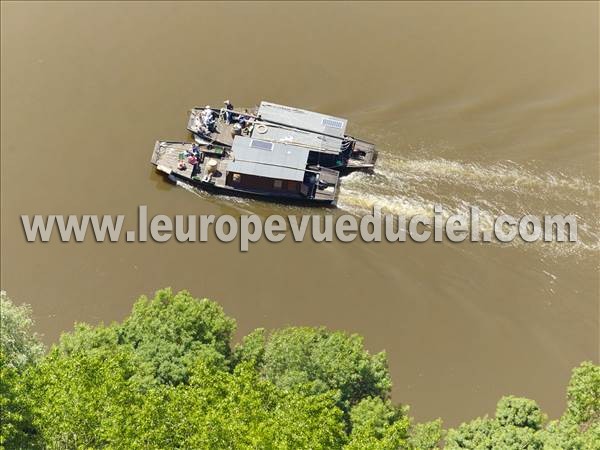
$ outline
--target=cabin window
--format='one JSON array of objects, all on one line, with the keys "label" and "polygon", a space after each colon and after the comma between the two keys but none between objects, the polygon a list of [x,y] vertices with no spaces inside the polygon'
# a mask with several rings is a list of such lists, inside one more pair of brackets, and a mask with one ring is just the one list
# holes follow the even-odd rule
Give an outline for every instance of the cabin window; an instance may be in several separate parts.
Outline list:
[{"label": "cabin window", "polygon": [[280,189],[282,188],[283,184],[282,180],[274,180],[274,181],[273,185],[275,189]]},{"label": "cabin window", "polygon": [[233,173],[232,176],[232,181],[236,183],[239,183],[241,180],[241,174],[237,173]]}]

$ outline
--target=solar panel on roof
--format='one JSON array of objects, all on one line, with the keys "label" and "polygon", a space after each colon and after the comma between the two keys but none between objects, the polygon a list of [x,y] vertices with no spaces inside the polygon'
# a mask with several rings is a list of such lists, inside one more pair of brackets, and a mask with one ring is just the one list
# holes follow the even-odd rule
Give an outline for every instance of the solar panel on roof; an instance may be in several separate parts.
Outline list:
[{"label": "solar panel on roof", "polygon": [[347,123],[346,119],[335,117],[297,108],[262,101],[258,110],[258,114],[264,122],[270,122],[310,131],[320,133],[339,138],[343,138]]},{"label": "solar panel on roof", "polygon": [[252,139],[250,143],[250,147],[257,149],[269,151],[273,151],[273,143],[265,141],[254,139]]},{"label": "solar panel on roof", "polygon": [[324,126],[333,128],[340,129],[344,126],[343,122],[339,120],[328,118],[322,118],[322,123]]}]

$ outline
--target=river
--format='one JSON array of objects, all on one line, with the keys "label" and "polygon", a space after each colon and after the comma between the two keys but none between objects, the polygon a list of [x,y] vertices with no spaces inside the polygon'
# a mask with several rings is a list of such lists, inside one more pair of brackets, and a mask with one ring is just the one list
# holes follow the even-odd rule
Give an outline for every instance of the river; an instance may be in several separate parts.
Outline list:
[{"label": "river", "polygon": [[[562,413],[570,370],[585,359],[599,360],[599,246],[600,240],[598,3],[303,3],[64,3],[2,3],[1,201],[2,286],[14,300],[32,304],[38,331],[50,345],[77,320],[95,323],[123,319],[137,296],[168,285],[217,300],[238,322],[238,338],[256,327],[320,325],[362,334],[370,351],[386,350],[394,383],[393,400],[411,405],[411,414],[420,421],[441,416],[448,426],[493,411],[499,396],[510,393],[534,398],[554,418]],[[350,133],[376,143],[380,151],[376,174],[354,174],[343,180],[337,208],[361,216],[376,204],[399,215],[429,211],[436,202],[455,212],[474,204],[493,214],[577,214],[580,240],[577,244],[385,243],[305,243],[261,241],[242,254],[236,243],[93,243],[26,243],[20,214],[127,214],[126,224],[134,223],[138,204],[146,204],[151,214],[299,214],[315,210],[212,196],[168,184],[149,163],[155,139],[185,140],[187,110],[194,105],[219,105],[228,98],[236,105],[253,105],[263,99],[348,118]]]}]

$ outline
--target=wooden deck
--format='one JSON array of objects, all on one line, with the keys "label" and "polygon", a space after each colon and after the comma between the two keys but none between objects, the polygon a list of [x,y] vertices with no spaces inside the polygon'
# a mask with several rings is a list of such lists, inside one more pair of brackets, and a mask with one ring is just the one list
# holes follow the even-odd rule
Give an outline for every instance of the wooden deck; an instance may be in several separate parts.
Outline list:
[{"label": "wooden deck", "polygon": [[[218,162],[216,169],[211,175],[210,182],[218,187],[224,187],[226,178],[227,166],[232,157],[225,155],[222,159],[210,156],[210,154],[206,154],[203,163],[199,164],[198,171],[192,178],[194,165],[189,163],[188,159],[184,154],[191,151],[194,144],[188,143],[157,141],[152,155],[151,162],[156,165],[158,169],[166,173],[172,173],[191,181],[199,181],[209,174],[209,161],[214,160]],[[182,160],[185,165],[185,169],[180,169],[179,164]]]},{"label": "wooden deck", "polygon": [[[191,143],[167,142],[157,140],[151,160],[160,170],[167,172],[167,169],[184,177],[191,179],[193,166],[188,163],[185,153],[192,150],[193,144]],[[183,160],[186,166],[186,170],[180,170],[178,166],[181,160],[179,155],[184,155]]]},{"label": "wooden deck", "polygon": [[[233,146],[233,140],[235,136],[233,132],[233,123],[229,124],[225,121],[223,116],[219,115],[216,121],[216,132],[208,133],[203,124],[201,116],[203,109],[193,108],[190,112],[188,120],[187,129],[193,133],[202,137],[208,142],[217,142],[229,146]],[[234,114],[246,114],[235,111]],[[213,110],[217,115],[220,111]],[[249,134],[249,131],[245,132]]]}]

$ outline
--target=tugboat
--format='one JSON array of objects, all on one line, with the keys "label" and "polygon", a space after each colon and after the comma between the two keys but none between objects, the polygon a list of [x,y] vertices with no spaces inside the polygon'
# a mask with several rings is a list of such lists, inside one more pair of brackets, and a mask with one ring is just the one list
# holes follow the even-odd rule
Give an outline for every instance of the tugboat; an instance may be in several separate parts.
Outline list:
[{"label": "tugboat", "polygon": [[377,154],[374,144],[344,134],[348,120],[296,108],[262,101],[259,107],[237,112],[227,100],[224,108],[216,109],[207,105],[205,108],[195,107],[190,111],[187,128],[194,136],[196,142],[203,145],[214,144],[229,147],[233,146],[238,136],[244,136],[275,144],[292,144],[294,148],[308,150],[308,163],[315,166],[327,168],[339,171],[341,175],[357,170],[372,171],[375,165]]},{"label": "tugboat", "polygon": [[213,143],[195,143],[160,141],[156,142],[151,160],[158,170],[166,174],[170,180],[175,182],[179,180],[205,190],[221,194],[246,196],[279,201],[311,204],[334,205],[336,200],[339,175],[338,171],[314,164],[309,161],[310,152],[308,148],[297,146],[282,142],[274,142],[246,136],[236,136],[229,145]]}]

